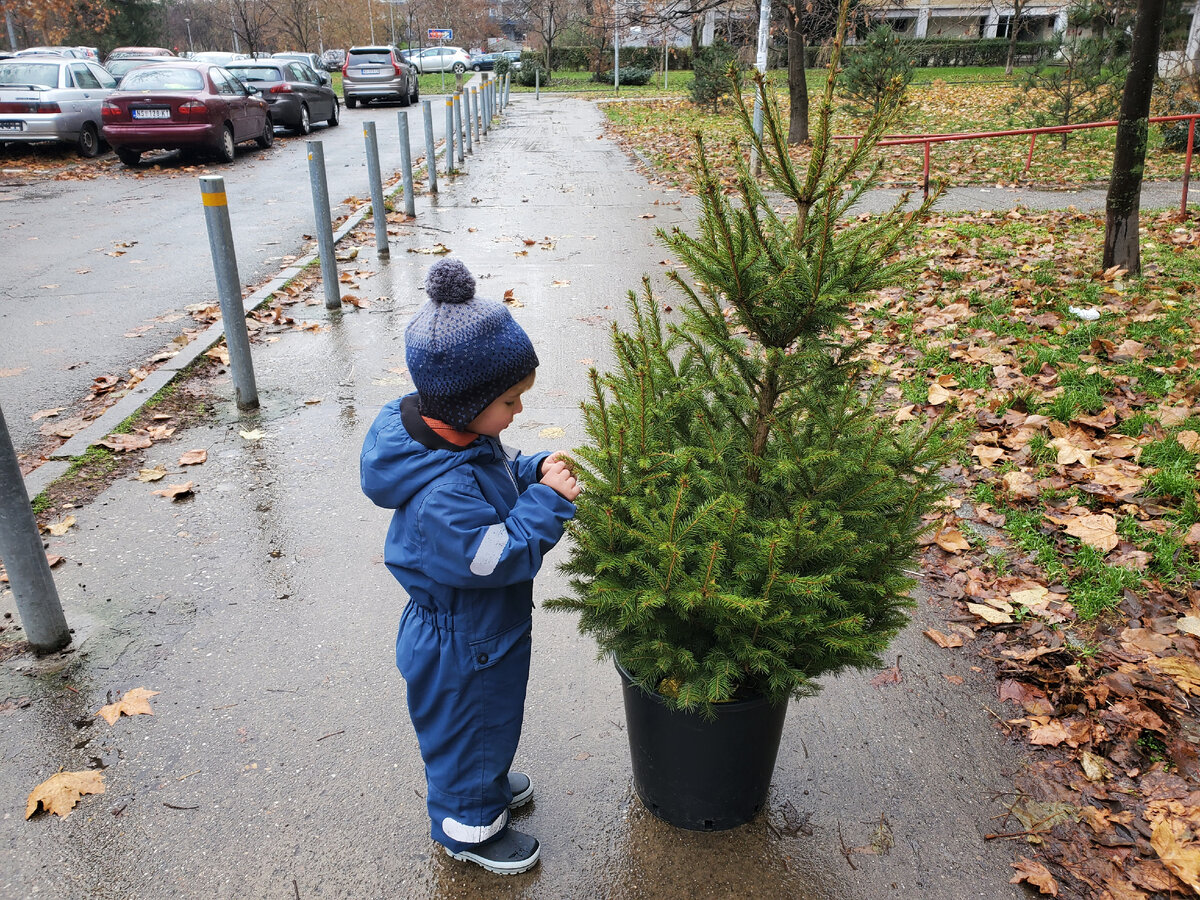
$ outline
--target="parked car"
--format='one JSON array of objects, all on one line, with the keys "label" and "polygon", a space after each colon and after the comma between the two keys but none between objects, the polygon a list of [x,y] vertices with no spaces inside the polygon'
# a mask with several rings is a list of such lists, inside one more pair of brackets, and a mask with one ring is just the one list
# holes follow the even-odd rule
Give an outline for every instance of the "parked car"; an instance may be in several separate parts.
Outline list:
[{"label": "parked car", "polygon": [[177,56],[169,49],[160,47],[138,46],[117,47],[109,53],[104,63],[106,67],[114,60],[135,57],[173,57]]},{"label": "parked car", "polygon": [[97,63],[72,57],[52,56],[17,56],[0,62],[0,142],[24,142],[55,141],[75,144],[81,157],[98,156],[101,146],[102,105],[116,86],[116,80]]},{"label": "parked car", "polygon": [[513,70],[520,70],[520,65],[521,51],[502,51],[493,53],[480,54],[471,57],[471,69],[476,72],[483,71],[494,71],[496,62],[503,58],[509,59]]},{"label": "parked car", "polygon": [[427,48],[409,58],[421,74],[429,73],[448,72],[462,73],[471,67],[471,57],[462,48],[445,46]]},{"label": "parked car", "polygon": [[340,71],[344,64],[346,56],[346,51],[341,49],[331,49],[324,52],[321,58],[321,64],[323,69],[328,72]]},{"label": "parked car", "polygon": [[315,71],[319,73],[324,71],[320,56],[315,53],[283,51],[271,54],[271,59],[285,59],[294,60],[302,62]]},{"label": "parked car", "polygon": [[419,101],[419,86],[417,69],[409,62],[405,61],[395,47],[383,45],[378,46],[353,47],[348,50],[343,69],[342,93],[347,107],[353,110],[359,101],[366,103],[372,100],[397,99],[403,107]]},{"label": "parked car", "polygon": [[218,51],[202,51],[194,54],[190,59],[197,62],[202,62],[220,66],[225,66],[239,60],[248,60],[253,58],[248,54]]},{"label": "parked car", "polygon": [[39,46],[17,51],[16,56],[43,56],[47,55],[83,59],[88,59],[89,55],[84,48],[61,46]]},{"label": "parked car", "polygon": [[150,64],[171,64],[185,61],[180,58],[172,56],[131,56],[123,58],[114,59],[110,57],[105,66],[106,70],[119,82],[131,69]]},{"label": "parked car", "polygon": [[103,135],[126,166],[137,166],[143,152],[155,149],[177,149],[188,152],[213,152],[221,162],[233,162],[236,143],[253,139],[264,149],[273,146],[274,128],[267,102],[260,97],[258,89],[246,86],[218,65],[189,62],[150,65],[132,69],[103,104]]},{"label": "parked car", "polygon": [[303,62],[280,58],[269,61],[239,62],[230,65],[227,70],[244,84],[258,88],[261,96],[269,105],[273,125],[287,127],[302,135],[310,134],[312,121],[325,121],[330,127],[338,125],[340,114],[340,105],[337,95],[329,85],[329,76],[315,71]]}]

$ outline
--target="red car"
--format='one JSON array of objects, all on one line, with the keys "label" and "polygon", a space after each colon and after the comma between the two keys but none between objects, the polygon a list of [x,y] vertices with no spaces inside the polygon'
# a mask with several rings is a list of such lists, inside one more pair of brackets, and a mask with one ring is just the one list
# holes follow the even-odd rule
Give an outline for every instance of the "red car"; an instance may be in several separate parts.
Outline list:
[{"label": "red car", "polygon": [[253,140],[264,149],[273,146],[274,134],[268,104],[260,98],[256,88],[246,86],[220,66],[203,63],[172,63],[146,66],[131,70],[102,105],[103,136],[126,166],[136,166],[143,152],[155,149],[177,149],[187,152],[211,152],[222,162],[233,162],[236,143]]}]

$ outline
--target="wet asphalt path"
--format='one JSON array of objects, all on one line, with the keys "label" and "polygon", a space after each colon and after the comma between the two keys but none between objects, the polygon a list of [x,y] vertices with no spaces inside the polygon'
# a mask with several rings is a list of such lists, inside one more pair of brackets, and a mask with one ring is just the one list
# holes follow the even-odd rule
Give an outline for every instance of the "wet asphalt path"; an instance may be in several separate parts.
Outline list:
[{"label": "wet asphalt path", "polygon": [[[94,378],[105,375],[125,376],[195,324],[183,311],[189,305],[216,302],[215,281],[197,178],[207,174],[222,175],[225,181],[242,285],[259,284],[304,251],[306,235],[315,234],[306,141],[322,140],[334,217],[348,212],[347,198],[369,199],[362,123],[375,120],[384,180],[399,170],[398,113],[408,113],[413,162],[425,155],[422,108],[388,104],[342,110],[339,127],[316,126],[307,139],[278,130],[275,147],[264,152],[251,143],[239,145],[236,162],[226,166],[202,162],[193,166],[175,154],[148,157],[137,170],[124,169],[110,154],[103,166],[88,162],[73,171],[98,174],[82,180],[58,180],[14,174],[0,176],[0,404],[19,454],[26,452],[37,442],[40,423],[30,419],[38,410],[70,406],[85,395]],[[435,144],[444,134],[444,106],[433,96]]]}]

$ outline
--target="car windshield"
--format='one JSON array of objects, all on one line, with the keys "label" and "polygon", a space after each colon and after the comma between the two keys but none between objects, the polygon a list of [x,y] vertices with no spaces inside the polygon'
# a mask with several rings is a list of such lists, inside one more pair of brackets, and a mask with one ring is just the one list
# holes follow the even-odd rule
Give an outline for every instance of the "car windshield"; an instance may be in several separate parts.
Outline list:
[{"label": "car windshield", "polygon": [[384,65],[391,63],[391,57],[389,51],[385,50],[366,50],[362,51],[352,51],[350,54],[350,60],[351,64],[359,65],[368,64]]},{"label": "car windshield", "polygon": [[57,87],[59,79],[59,65],[51,63],[23,63],[13,62],[0,64],[0,85],[17,85],[50,88]]},{"label": "car windshield", "polygon": [[286,80],[283,74],[278,68],[269,66],[229,66],[227,71],[239,78],[243,83],[264,82],[274,82]]},{"label": "car windshield", "polygon": [[173,66],[171,67],[145,67],[132,70],[121,81],[120,88],[126,91],[137,90],[198,91],[204,88],[204,79],[198,70]]}]

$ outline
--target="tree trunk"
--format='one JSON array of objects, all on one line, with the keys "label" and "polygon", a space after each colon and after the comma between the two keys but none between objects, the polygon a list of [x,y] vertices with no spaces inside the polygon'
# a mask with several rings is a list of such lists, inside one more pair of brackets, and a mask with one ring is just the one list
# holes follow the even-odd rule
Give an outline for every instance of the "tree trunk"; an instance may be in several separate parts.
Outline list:
[{"label": "tree trunk", "polygon": [[1013,8],[1013,15],[1010,21],[1010,30],[1005,72],[1006,75],[1011,75],[1014,69],[1015,53],[1015,47],[1017,43],[1021,10],[1024,2],[1015,2]]},{"label": "tree trunk", "polygon": [[1148,132],[1150,104],[1156,73],[1163,25],[1165,0],[1138,0],[1131,50],[1130,64],[1123,93],[1118,123],[1112,173],[1106,203],[1106,225],[1103,258],[1104,268],[1120,265],[1132,274],[1140,273],[1140,249],[1138,240],[1140,197]]},{"label": "tree trunk", "polygon": [[810,141],[809,134],[808,111],[809,105],[806,76],[805,43],[803,31],[803,10],[797,1],[797,10],[788,10],[788,80],[790,105],[788,139],[789,144],[806,144]]}]

